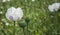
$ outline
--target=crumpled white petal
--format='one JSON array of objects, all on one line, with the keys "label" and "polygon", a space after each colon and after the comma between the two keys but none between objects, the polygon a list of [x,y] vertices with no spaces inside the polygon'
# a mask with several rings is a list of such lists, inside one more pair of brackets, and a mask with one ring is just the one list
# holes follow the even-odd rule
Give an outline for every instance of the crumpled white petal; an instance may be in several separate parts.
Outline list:
[{"label": "crumpled white petal", "polygon": [[31,0],[34,2],[36,0]]},{"label": "crumpled white petal", "polygon": [[19,8],[16,8],[12,7],[8,9],[6,13],[6,18],[9,20],[18,21],[16,20],[21,20],[22,16],[23,18],[23,13],[22,9],[18,7]]},{"label": "crumpled white petal", "polygon": [[2,2],[11,1],[9,0],[2,0]]},{"label": "crumpled white petal", "polygon": [[52,5],[48,5],[50,6],[48,7],[49,11],[53,12],[54,11],[54,7],[53,9]]},{"label": "crumpled white petal", "polygon": [[4,12],[0,11],[0,15],[1,14]]},{"label": "crumpled white petal", "polygon": [[60,7],[60,3],[53,3],[53,4],[48,6],[49,11],[54,12],[54,11],[58,11]]}]

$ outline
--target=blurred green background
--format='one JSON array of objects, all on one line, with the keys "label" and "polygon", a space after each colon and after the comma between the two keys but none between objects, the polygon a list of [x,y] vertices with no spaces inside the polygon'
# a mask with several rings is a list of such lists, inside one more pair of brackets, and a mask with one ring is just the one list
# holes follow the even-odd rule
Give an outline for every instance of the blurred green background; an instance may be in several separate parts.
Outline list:
[{"label": "blurred green background", "polygon": [[[3,34],[8,35],[13,35],[13,29],[14,25],[13,27],[14,23],[13,21],[11,21],[7,20],[5,16],[5,14],[8,8],[12,7],[12,6],[16,8],[19,7],[21,7],[23,10],[24,15],[22,19],[20,21],[16,21],[15,24],[16,22],[15,29],[15,35],[24,35],[24,32],[26,35],[27,31],[27,25],[24,30],[23,32],[23,28],[20,26],[25,26],[27,23],[28,21],[28,35],[60,35],[60,11],[55,12],[51,12],[48,10],[48,6],[53,3],[58,2],[59,4],[60,0],[34,0],[36,1],[28,0],[14,0],[3,2],[1,1],[3,0],[0,0],[0,13],[2,10],[2,14],[0,14],[0,35],[5,35]],[[22,23],[23,23],[23,24],[22,25]]]}]

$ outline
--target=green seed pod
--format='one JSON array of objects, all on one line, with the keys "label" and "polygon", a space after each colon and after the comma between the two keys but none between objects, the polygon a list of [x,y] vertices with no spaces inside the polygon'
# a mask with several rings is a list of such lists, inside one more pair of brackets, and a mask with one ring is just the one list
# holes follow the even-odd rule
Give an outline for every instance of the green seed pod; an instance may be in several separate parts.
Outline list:
[{"label": "green seed pod", "polygon": [[26,18],[25,21],[27,23],[29,23],[30,19],[28,18]]},{"label": "green seed pod", "polygon": [[24,22],[19,22],[18,25],[19,23],[19,27],[23,28],[26,27],[27,24]]}]

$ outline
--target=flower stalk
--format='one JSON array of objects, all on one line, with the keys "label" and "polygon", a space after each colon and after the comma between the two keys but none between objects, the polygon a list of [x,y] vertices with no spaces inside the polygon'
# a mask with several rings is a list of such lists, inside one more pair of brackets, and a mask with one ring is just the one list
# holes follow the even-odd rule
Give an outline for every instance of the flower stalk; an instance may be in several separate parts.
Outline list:
[{"label": "flower stalk", "polygon": [[23,31],[24,35],[26,35],[25,31],[25,27],[24,26]]},{"label": "flower stalk", "polygon": [[14,22],[14,26],[13,31],[13,35],[15,35],[15,20]]}]

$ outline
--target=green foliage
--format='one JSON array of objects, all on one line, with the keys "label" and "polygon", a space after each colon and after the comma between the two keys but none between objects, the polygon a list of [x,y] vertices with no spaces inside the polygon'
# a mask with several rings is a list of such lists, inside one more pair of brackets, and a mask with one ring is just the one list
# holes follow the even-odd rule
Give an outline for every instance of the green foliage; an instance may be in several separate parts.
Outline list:
[{"label": "green foliage", "polygon": [[[18,23],[20,22],[21,23],[22,22],[23,24],[22,25],[20,24],[22,26],[24,25],[25,26],[25,33],[27,33],[27,31],[26,31],[26,26],[25,25],[26,23],[25,21],[30,22],[28,23],[28,33],[29,35],[60,35],[60,11],[57,11],[57,12],[51,12],[48,10],[48,5],[49,5],[55,2],[60,2],[60,0],[57,0],[57,1],[54,0],[36,0],[34,2],[32,0],[28,0],[25,2],[25,0],[11,0],[11,1],[8,1],[3,3],[3,2],[1,2],[2,0],[0,0],[0,11],[2,11],[3,13],[2,15],[0,14],[0,35],[3,35],[4,31],[6,35],[12,35],[13,34],[13,24],[15,23],[13,21],[10,21],[6,19],[5,15],[6,11],[8,8],[13,6],[13,7],[16,7],[17,8],[17,7],[21,7],[23,9],[23,12],[24,12],[24,16],[23,16],[22,20],[16,22],[16,26],[15,27],[16,29],[15,30],[16,32],[15,33],[16,35],[23,35],[23,29],[19,25]],[[4,23],[3,22],[5,22],[5,24],[6,24],[7,21],[10,24],[7,26],[7,25],[4,25]],[[26,20],[27,19],[27,20]],[[25,23],[25,24],[24,23]],[[5,26],[5,27],[4,27]]]}]

